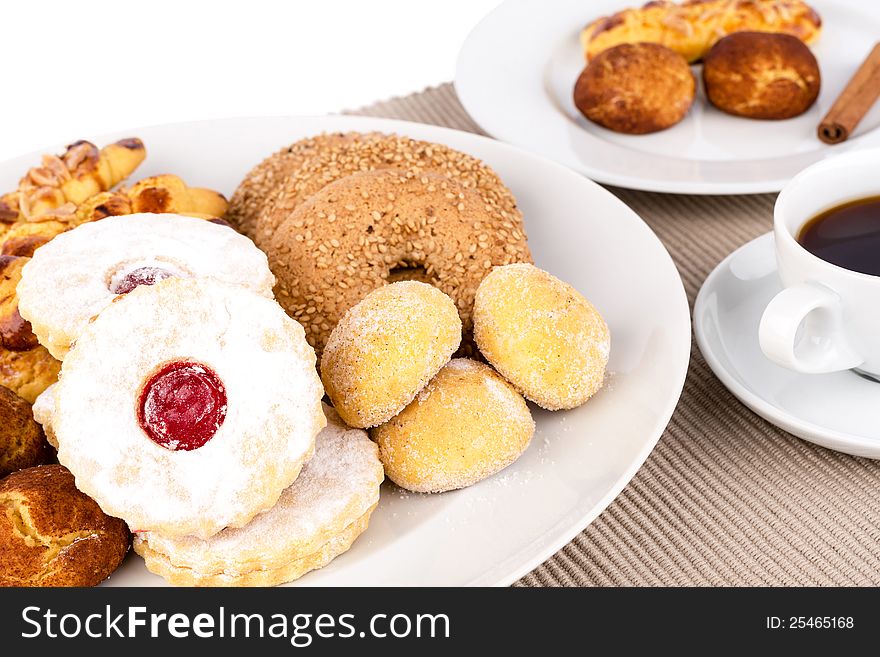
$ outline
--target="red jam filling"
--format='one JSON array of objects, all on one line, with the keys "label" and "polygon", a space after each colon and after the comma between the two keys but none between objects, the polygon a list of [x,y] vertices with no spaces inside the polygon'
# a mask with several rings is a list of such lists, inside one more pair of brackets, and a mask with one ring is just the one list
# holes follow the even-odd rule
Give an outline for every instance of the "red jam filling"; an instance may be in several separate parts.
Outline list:
[{"label": "red jam filling", "polygon": [[145,266],[131,271],[124,278],[113,285],[110,292],[120,295],[126,294],[138,287],[142,285],[153,285],[158,282],[173,276],[172,272],[156,267]]},{"label": "red jam filling", "polygon": [[173,451],[179,450],[190,451],[200,448],[212,438],[223,423],[227,412],[227,396],[222,382],[213,370],[202,364],[190,361],[175,361],[165,365],[148,379],[142,390],[138,406],[138,422],[149,438],[161,446]]}]

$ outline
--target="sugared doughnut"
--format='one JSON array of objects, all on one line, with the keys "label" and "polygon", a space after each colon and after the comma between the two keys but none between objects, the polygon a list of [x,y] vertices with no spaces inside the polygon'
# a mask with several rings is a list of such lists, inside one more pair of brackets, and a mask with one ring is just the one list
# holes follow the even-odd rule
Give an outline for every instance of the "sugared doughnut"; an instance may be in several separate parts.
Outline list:
[{"label": "sugared doughnut", "polygon": [[19,306],[22,316],[29,321],[40,341],[56,358],[63,359],[86,325],[119,295],[128,293],[138,285],[150,285],[166,277],[207,278],[247,288],[271,299],[274,278],[269,270],[266,257],[249,239],[226,227],[200,219],[170,214],[136,214],[110,218],[84,224],[59,236],[38,250],[23,270],[18,288]]},{"label": "sugared doughnut", "polygon": [[23,319],[19,311],[19,299],[16,289],[22,277],[22,270],[29,258],[4,255],[0,255],[0,385],[10,389],[29,403],[33,403],[37,396],[57,379],[60,364],[38,341],[29,322]]},{"label": "sugared doughnut", "polygon": [[279,303],[305,327],[307,338],[320,354],[329,335],[344,313],[373,290],[391,281],[409,278],[431,283],[453,298],[461,317],[466,339],[470,339],[473,299],[477,286],[492,266],[530,260],[526,238],[518,222],[506,218],[485,203],[478,193],[443,175],[427,172],[417,175],[400,171],[382,170],[354,174],[327,185],[303,203],[280,226],[268,244],[269,263],[278,280],[275,290]]},{"label": "sugared doughnut", "polygon": [[352,174],[377,169],[394,169],[408,172],[418,177],[427,172],[444,175],[477,194],[485,206],[522,231],[522,218],[513,195],[491,168],[476,158],[443,145],[391,134],[350,132],[342,134],[325,135],[294,144],[292,153],[302,153],[301,161],[289,155],[283,161],[286,165],[286,175],[279,178],[281,183],[270,195],[256,221],[255,241],[262,249],[271,240],[276,230],[301,203],[330,183]]},{"label": "sugared doughnut", "polygon": [[452,356],[461,342],[461,322],[453,302],[447,295],[431,285],[415,281],[399,281],[374,290],[346,313],[331,334],[321,359],[321,377],[327,393],[343,420],[352,426],[366,428],[383,423],[403,409]]},{"label": "sugared doughnut", "polygon": [[528,446],[536,428],[528,407],[522,397],[490,367],[482,363],[466,359],[453,359],[442,369],[401,413],[383,425],[371,430],[371,436],[378,444],[386,475],[399,486],[417,492],[441,492],[469,486],[503,469],[515,461]]},{"label": "sugared doughnut", "polygon": [[51,419],[60,461],[75,474],[78,487],[96,500],[107,513],[123,518],[133,530],[153,530],[172,536],[191,534],[207,538],[227,526],[240,527],[274,504],[283,490],[291,484],[314,449],[314,437],[325,423],[320,401],[324,393],[316,372],[314,351],[306,343],[301,325],[287,317],[275,302],[245,289],[205,279],[168,278],[152,286],[140,286],[107,307],[79,336],[76,348],[68,353],[55,394],[55,412]]},{"label": "sugared doughnut", "polygon": [[610,335],[607,325],[598,311],[570,285],[531,264],[515,264],[496,268],[483,280],[477,292],[474,309],[474,335],[481,352],[490,363],[528,399],[549,410],[568,409],[584,403],[602,386],[610,349]]},{"label": "sugared doughnut", "polygon": [[76,488],[72,474],[61,465],[44,465],[19,471],[0,480],[0,508],[6,509],[0,516],[0,586],[94,586],[110,576],[122,561],[129,547],[130,535],[124,521],[104,514],[96,503]]},{"label": "sugared doughnut", "polygon": [[171,538],[152,532],[139,533],[135,538],[134,549],[145,559],[147,567],[173,584],[189,586],[269,586],[291,581],[314,569],[321,568],[350,547],[353,541],[366,529],[370,515],[378,503],[383,473],[376,446],[363,431],[348,429],[330,407],[325,407],[328,423],[316,438],[315,453],[294,483],[283,492],[276,505],[240,529],[227,529],[206,540],[189,536]]},{"label": "sugared doughnut", "polygon": [[35,421],[30,404],[7,388],[0,386],[0,478],[20,469],[32,467],[46,463],[51,459],[52,455],[40,426]]}]

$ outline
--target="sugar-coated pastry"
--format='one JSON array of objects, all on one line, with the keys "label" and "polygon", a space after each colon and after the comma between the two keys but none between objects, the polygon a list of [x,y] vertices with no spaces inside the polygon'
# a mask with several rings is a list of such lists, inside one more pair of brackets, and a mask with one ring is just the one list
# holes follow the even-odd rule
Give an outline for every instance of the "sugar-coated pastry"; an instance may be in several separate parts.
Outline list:
[{"label": "sugar-coated pastry", "polygon": [[109,218],[82,225],[57,237],[38,250],[23,270],[18,289],[20,313],[28,320],[40,341],[56,358],[63,359],[89,322],[120,295],[129,292],[138,285],[149,285],[166,277],[207,278],[247,288],[271,299],[274,278],[269,270],[266,257],[249,239],[226,227],[196,218],[170,214],[136,214]]},{"label": "sugar-coated pastry", "polygon": [[807,111],[817,99],[821,84],[821,75],[817,60],[807,45],[791,35],[754,32],[737,32],[718,41],[704,58],[703,75],[707,97],[711,103],[723,111],[738,116],[757,119],[778,120],[795,117]]},{"label": "sugar-coated pastry", "polygon": [[356,173],[329,184],[302,203],[282,222],[267,245],[270,267],[278,279],[275,290],[279,303],[306,328],[307,337],[320,356],[330,332],[346,311],[375,289],[395,280],[412,279],[433,284],[453,299],[462,318],[465,340],[470,340],[473,297],[477,286],[493,265],[531,260],[523,227],[487,204],[475,190],[441,174],[382,170]]},{"label": "sugar-coated pastry", "polygon": [[388,420],[406,406],[451,357],[460,344],[462,324],[452,300],[438,289],[428,284],[415,281],[400,281],[377,289],[348,311],[330,335],[321,360],[321,376],[327,393],[343,420],[352,426],[364,428],[378,425]]},{"label": "sugar-coated pastry", "polygon": [[19,310],[19,299],[16,289],[22,277],[22,271],[29,258],[9,255],[0,255],[0,385],[10,389],[29,403],[33,403],[37,396],[57,379],[60,364],[38,341],[29,322],[22,317]]},{"label": "sugar-coated pastry", "polygon": [[227,529],[205,540],[189,536],[171,538],[152,532],[141,533],[135,536],[134,548],[145,560],[148,568],[173,584],[189,586],[270,586],[294,580],[311,570],[321,568],[347,549],[366,528],[371,514],[378,504],[383,472],[376,446],[363,431],[348,428],[331,408],[325,406],[328,424],[316,437],[315,452],[294,483],[283,492],[276,505],[240,529]]},{"label": "sugar-coated pastry", "polygon": [[476,341],[484,357],[528,399],[549,410],[573,408],[585,402],[602,386],[610,349],[610,332],[600,313],[573,287],[537,267],[527,264],[515,264],[494,269],[482,282],[477,292],[474,311]]},{"label": "sugar-coated pastry", "polygon": [[403,488],[418,492],[442,492],[469,486],[488,477],[513,463],[527,448],[534,433],[535,425],[528,407],[521,396],[489,366],[473,360],[456,358],[450,361],[428,384],[402,412],[383,425],[371,430],[371,437],[379,444],[380,455],[387,477]]},{"label": "sugar-coated pastry", "polygon": [[206,538],[226,527],[240,527],[274,505],[282,491],[291,484],[313,451],[315,434],[326,424],[320,401],[324,393],[316,372],[314,351],[306,342],[301,325],[287,317],[275,302],[246,289],[206,279],[168,278],[150,286],[140,286],[110,305],[85,328],[65,360],[56,393],[52,429],[58,444],[58,459],[75,474],[78,486],[112,515],[123,518],[133,530],[153,530],[170,536],[193,535]]},{"label": "sugar-coated pastry", "polygon": [[95,502],[76,488],[74,478],[66,468],[56,464],[29,468],[13,473],[0,481],[0,507],[6,510],[0,516],[0,586],[28,587],[35,586],[94,586],[110,576],[123,560],[130,543],[129,530],[122,520],[106,515]]},{"label": "sugar-coated pastry", "polygon": [[53,456],[40,427],[35,421],[30,404],[7,388],[0,386],[0,478],[18,470],[43,464],[49,462]]},{"label": "sugar-coated pastry", "polygon": [[621,44],[604,51],[589,63],[577,80],[574,89],[574,102],[579,111],[589,120],[613,131],[630,134],[646,134],[666,129],[681,121],[692,107],[696,92],[696,81],[687,62],[682,56],[663,46],[651,43]]}]

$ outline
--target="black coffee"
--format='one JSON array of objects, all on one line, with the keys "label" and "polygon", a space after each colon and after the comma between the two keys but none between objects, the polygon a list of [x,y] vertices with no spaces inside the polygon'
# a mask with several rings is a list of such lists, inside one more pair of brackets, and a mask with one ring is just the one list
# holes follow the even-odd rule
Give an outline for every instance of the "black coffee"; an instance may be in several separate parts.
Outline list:
[{"label": "black coffee", "polygon": [[801,229],[798,238],[799,243],[816,256],[828,262],[850,270],[880,277],[880,196],[849,202],[826,211],[808,221]]}]

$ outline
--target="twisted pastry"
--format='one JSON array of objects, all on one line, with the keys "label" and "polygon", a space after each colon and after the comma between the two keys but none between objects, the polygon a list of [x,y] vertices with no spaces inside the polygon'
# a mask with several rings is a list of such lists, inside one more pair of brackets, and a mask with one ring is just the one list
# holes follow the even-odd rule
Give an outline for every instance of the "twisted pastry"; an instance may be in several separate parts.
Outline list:
[{"label": "twisted pastry", "polygon": [[581,31],[580,39],[586,60],[590,60],[604,50],[623,43],[650,42],[667,46],[691,62],[699,61],[718,40],[727,35],[739,31],[778,32],[790,34],[809,44],[817,40],[821,32],[821,18],[811,7],[800,0],[688,0],[681,4],[665,0],[655,0],[638,9],[627,9],[591,22]]}]

